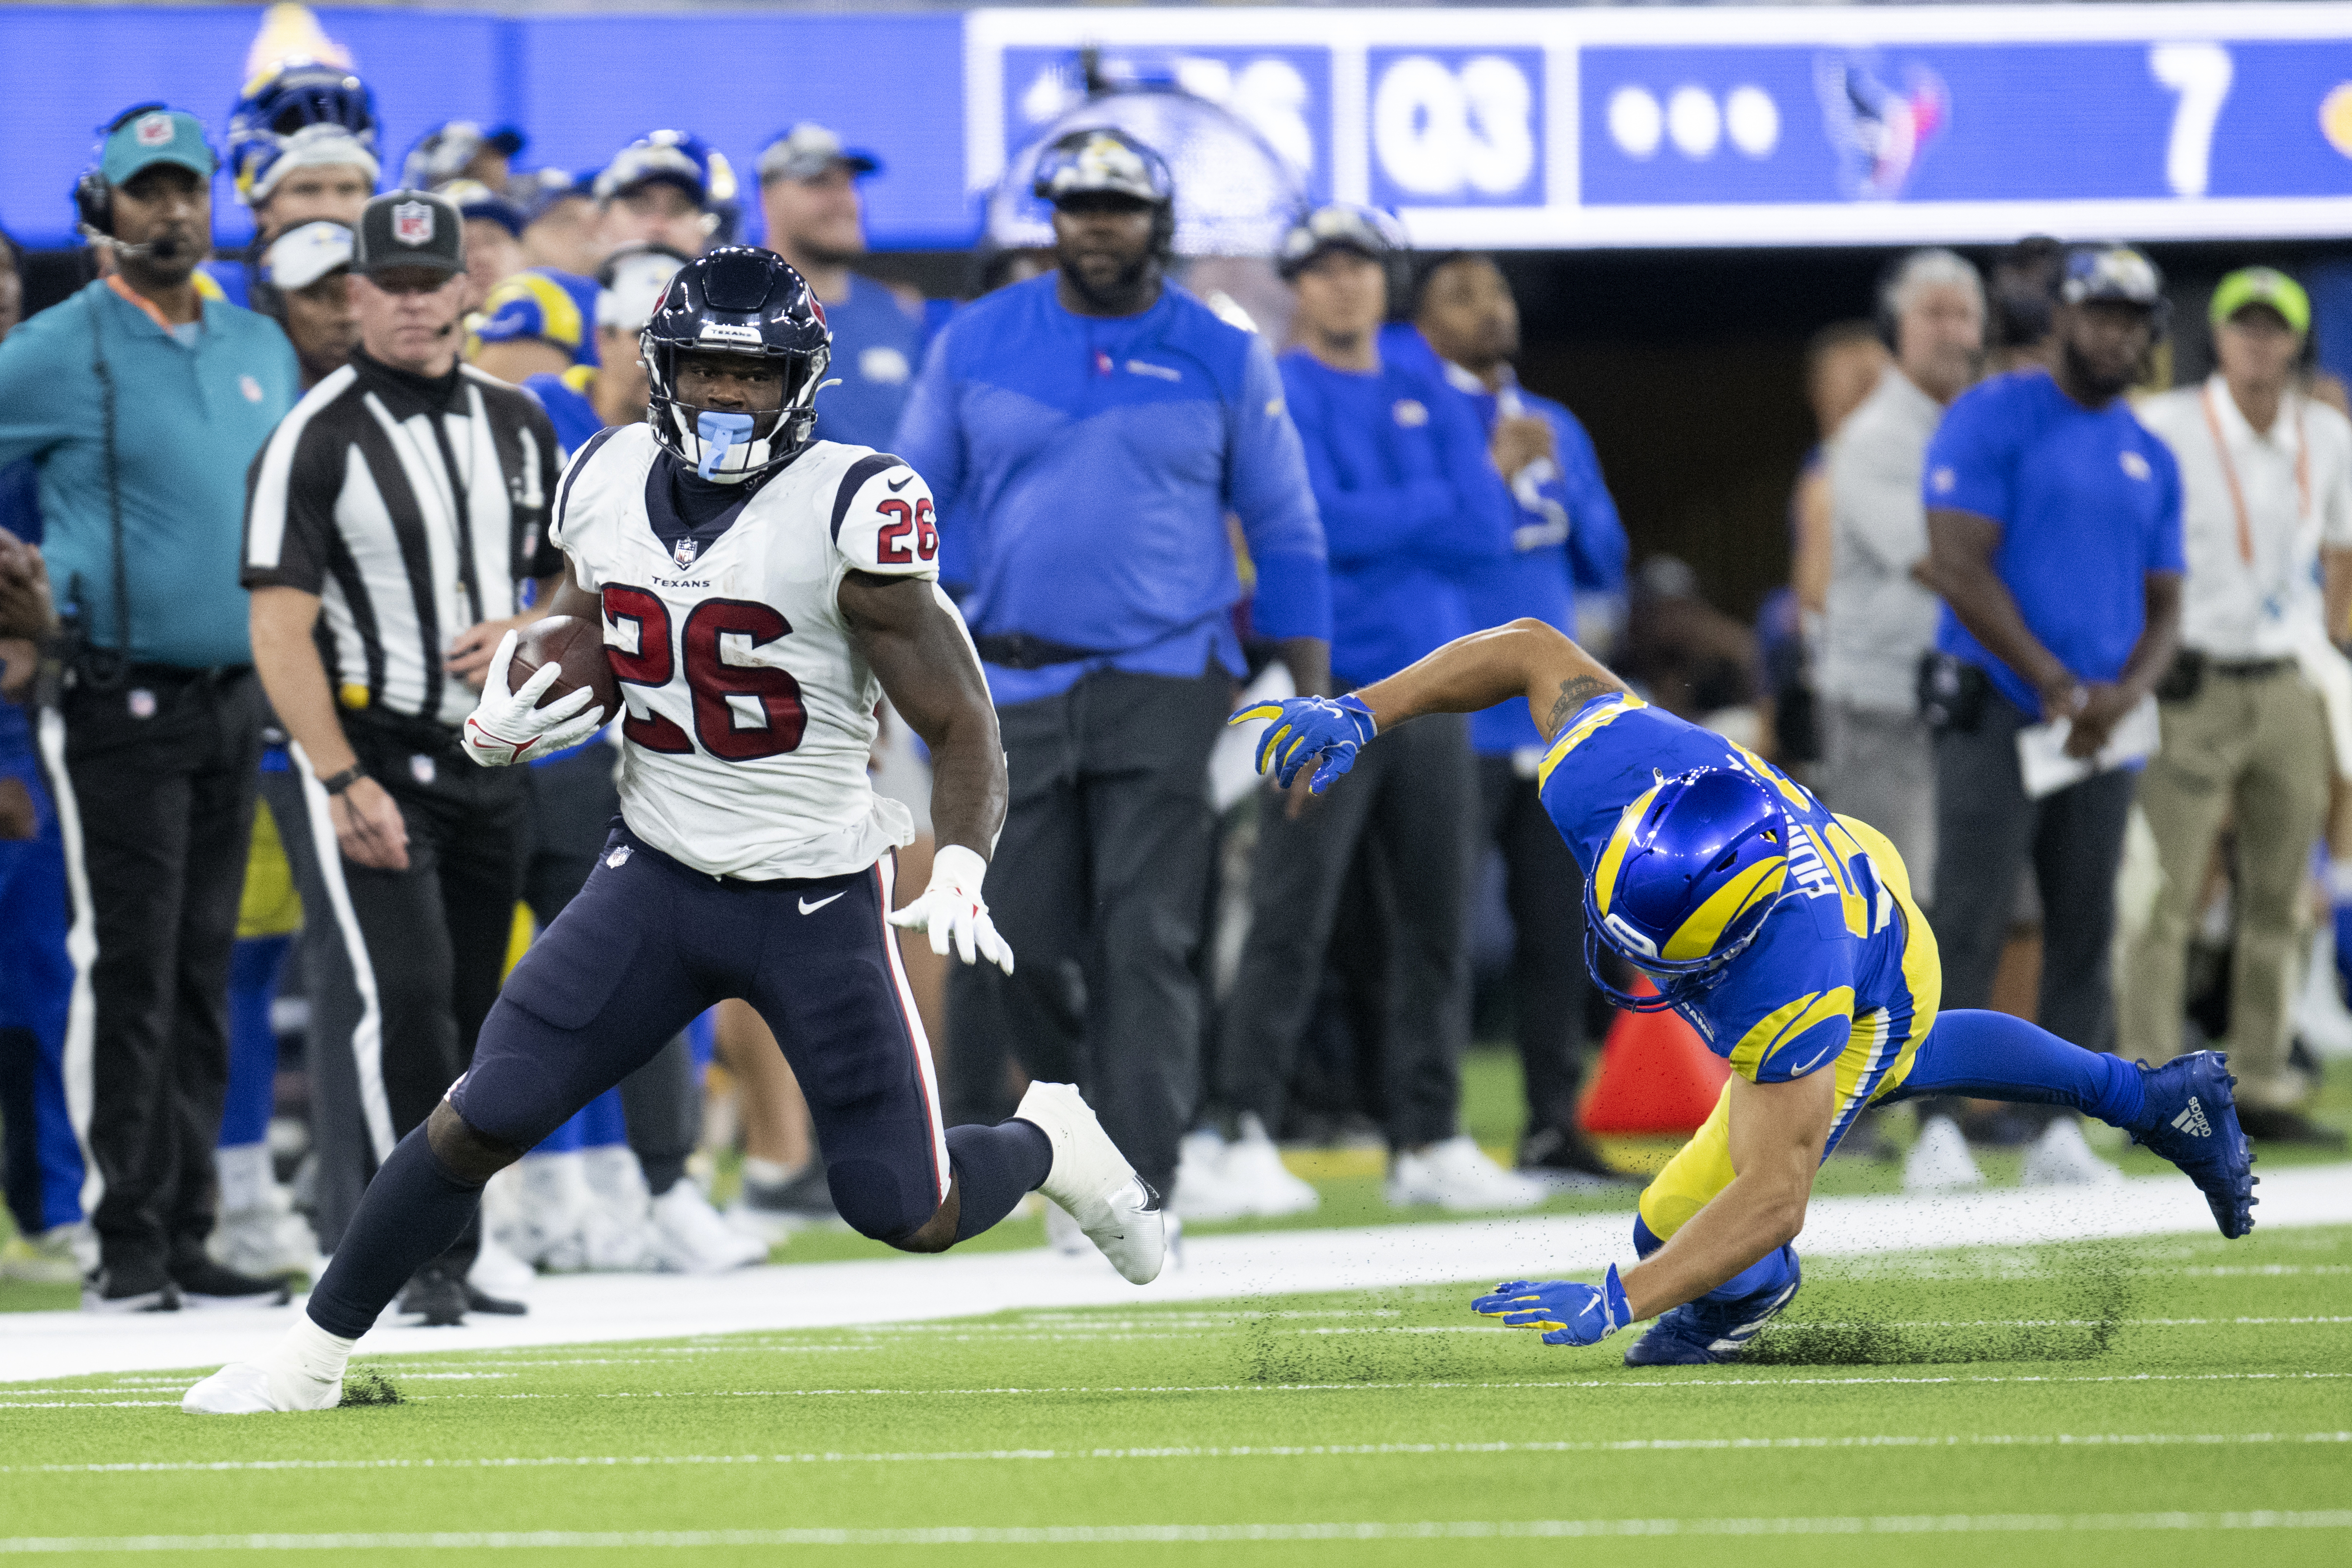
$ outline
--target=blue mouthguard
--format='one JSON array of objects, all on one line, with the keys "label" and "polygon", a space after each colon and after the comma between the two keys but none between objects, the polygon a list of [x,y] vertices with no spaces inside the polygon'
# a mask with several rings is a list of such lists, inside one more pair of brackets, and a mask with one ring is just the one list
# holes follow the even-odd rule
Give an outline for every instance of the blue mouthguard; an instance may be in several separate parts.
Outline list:
[{"label": "blue mouthguard", "polygon": [[717,467],[733,445],[749,443],[755,419],[749,414],[718,412],[702,412],[698,418],[697,432],[704,445],[704,454],[697,467],[698,475],[707,480],[714,477]]}]

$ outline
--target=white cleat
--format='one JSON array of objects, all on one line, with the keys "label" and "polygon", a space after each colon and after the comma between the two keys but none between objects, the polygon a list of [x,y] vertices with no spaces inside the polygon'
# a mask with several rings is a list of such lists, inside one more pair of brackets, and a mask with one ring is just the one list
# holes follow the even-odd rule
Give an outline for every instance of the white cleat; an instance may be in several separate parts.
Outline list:
[{"label": "white cleat", "polygon": [[1202,1128],[1187,1134],[1179,1144],[1179,1162],[1174,1192],[1166,1206],[1168,1213],[1201,1223],[1240,1218],[1249,1213],[1245,1194],[1227,1179],[1226,1164],[1228,1146],[1214,1130]]},{"label": "white cleat", "polygon": [[1422,1154],[1400,1149],[1393,1156],[1386,1195],[1391,1207],[1437,1207],[1454,1212],[1528,1208],[1542,1204],[1550,1195],[1542,1183],[1501,1167],[1485,1155],[1467,1134],[1461,1134],[1428,1146]]},{"label": "white cleat", "polygon": [[537,1271],[509,1249],[495,1236],[486,1231],[479,1240],[476,1260],[468,1270],[466,1282],[485,1295],[513,1301],[529,1295],[538,1282]]},{"label": "white cleat", "polygon": [[1165,1259],[1166,1233],[1156,1196],[1116,1147],[1075,1085],[1033,1082],[1014,1114],[1045,1131],[1053,1147],[1052,1166],[1039,1191],[1067,1212],[1086,1236],[1124,1278],[1135,1284],[1148,1284],[1159,1275]]},{"label": "white cleat", "polygon": [[353,1342],[328,1334],[305,1316],[287,1332],[276,1346],[257,1360],[232,1364],[198,1383],[183,1397],[182,1409],[190,1414],[234,1415],[325,1410],[336,1407],[342,1398],[343,1369]]},{"label": "white cleat", "polygon": [[1947,1115],[1927,1117],[1904,1166],[1904,1189],[1912,1193],[1950,1191],[1980,1186],[1986,1182],[1956,1121]]},{"label": "white cleat", "polygon": [[254,1207],[221,1213],[205,1249],[215,1261],[235,1271],[265,1279],[287,1273],[308,1273],[315,1279],[320,1270],[316,1237],[308,1221],[293,1209],[289,1193],[272,1183]]},{"label": "white cleat", "polygon": [[767,1261],[769,1246],[727,1222],[709,1204],[693,1181],[683,1176],[650,1206],[651,1236],[656,1255],[665,1270],[688,1274],[714,1274]]},{"label": "white cleat", "polygon": [[2119,1168],[2099,1158],[2084,1139],[2079,1121],[2069,1115],[2054,1119],[2028,1149],[2021,1177],[2025,1186],[2102,1186],[2122,1179]]},{"label": "white cleat", "polygon": [[1286,1168],[1276,1146],[1255,1114],[1244,1113],[1238,1118],[1237,1139],[1228,1147],[1221,1174],[1226,1186],[1244,1205],[1242,1212],[1256,1217],[1277,1218],[1315,1211],[1321,1202],[1318,1190]]}]

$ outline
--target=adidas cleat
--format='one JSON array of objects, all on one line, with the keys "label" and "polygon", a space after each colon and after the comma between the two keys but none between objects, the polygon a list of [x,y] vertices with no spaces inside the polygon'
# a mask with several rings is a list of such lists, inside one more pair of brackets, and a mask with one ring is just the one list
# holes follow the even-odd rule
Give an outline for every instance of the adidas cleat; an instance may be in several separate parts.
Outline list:
[{"label": "adidas cleat", "polygon": [[1711,1364],[1737,1361],[1761,1329],[1793,1300],[1801,1284],[1801,1270],[1793,1248],[1781,1249],[1790,1274],[1787,1282],[1729,1302],[1714,1302],[1702,1298],[1663,1313],[1644,1335],[1625,1352],[1624,1362],[1629,1366]]},{"label": "adidas cleat", "polygon": [[1168,1241],[1157,1195],[1119,1152],[1074,1085],[1035,1082],[1027,1091],[1014,1114],[1045,1131],[1052,1145],[1052,1166],[1039,1191],[1069,1214],[1082,1232],[1128,1281],[1148,1284],[1160,1273]]},{"label": "adidas cleat", "polygon": [[2179,1056],[2155,1069],[2139,1064],[2146,1099],[2143,1124],[2129,1129],[2134,1140],[2178,1166],[2204,1194],[2221,1234],[2234,1239],[2253,1228],[2252,1155],[2238,1119],[2232,1091],[2236,1080],[2225,1071],[2226,1053],[2204,1051]]}]

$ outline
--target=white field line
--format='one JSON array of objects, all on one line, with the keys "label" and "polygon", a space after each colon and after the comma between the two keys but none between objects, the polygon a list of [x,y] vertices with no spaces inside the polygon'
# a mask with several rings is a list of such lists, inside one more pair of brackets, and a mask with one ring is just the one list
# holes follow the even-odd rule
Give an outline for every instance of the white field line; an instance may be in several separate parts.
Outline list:
[{"label": "white field line", "polygon": [[[1362,1382],[1310,1384],[1054,1387],[896,1388],[866,1387],[709,1390],[685,1392],[647,1391],[435,1394],[432,1400],[464,1399],[541,1400],[866,1397],[1090,1397],[1102,1395],[1238,1394],[1258,1395],[1340,1392],[1458,1391],[1475,1392],[1531,1389],[1617,1389],[1644,1391],[1700,1391],[1730,1386],[1962,1385],[2022,1384],[2116,1384],[2259,1381],[2292,1382],[2352,1378],[2352,1372],[2309,1371],[2286,1373],[2146,1374],[2081,1376],[2031,1375],[1994,1375],[1716,1378],[1698,1376],[1662,1382],[1634,1379],[1505,1380],[1476,1382]],[[177,1406],[177,1398],[74,1401],[26,1398],[0,1400],[0,1411],[14,1409]]]},{"label": "white field line", "polygon": [[[1530,1389],[1703,1390],[1730,1386],[1957,1385],[2024,1384],[2116,1384],[2259,1381],[2312,1381],[2352,1378],[2352,1372],[2311,1371],[2284,1373],[2144,1374],[2081,1376],[2033,1375],[1750,1378],[1688,1377],[1666,1382],[1633,1379],[1502,1380],[1478,1382],[1365,1382],[1261,1385],[1151,1385],[1041,1388],[1009,1386],[943,1389],[864,1387],[713,1390],[685,1392],[647,1391],[436,1394],[432,1399],[503,1399],[507,1400],[768,1398],[908,1396],[918,1397],[1089,1397],[1101,1395],[1237,1394],[1255,1395],[1340,1392],[1456,1391],[1475,1392]],[[177,1406],[177,1398],[74,1401],[0,1398],[0,1409]]]},{"label": "white field line", "polygon": [[2132,1447],[2352,1444],[2352,1430],[2298,1434],[2133,1434],[1883,1435],[1587,1441],[1398,1442],[1354,1445],[1050,1448],[912,1452],[811,1452],[770,1454],[505,1457],[497,1458],[170,1461],[0,1466],[0,1474],[89,1475],[404,1469],[478,1469],[1034,1461],[1106,1461],[1468,1455],[1485,1456],[1895,1448]]},{"label": "white field line", "polygon": [[955,1526],[907,1529],[793,1529],[675,1531],[572,1531],[423,1532],[0,1538],[0,1553],[154,1552],[232,1551],[699,1549],[768,1546],[1094,1545],[1539,1539],[1597,1537],[1737,1536],[2352,1530],[2352,1510],[2107,1514],[1986,1514],[1307,1523],[1092,1525],[1027,1527]]},{"label": "white field line", "polygon": [[[1040,1250],[752,1269],[716,1277],[576,1275],[538,1281],[527,1317],[469,1320],[461,1329],[377,1328],[363,1347],[374,1354],[615,1342],[982,1316],[1008,1310],[1173,1303],[1593,1273],[1631,1255],[1627,1214],[1482,1219],[1341,1229],[1268,1231],[1189,1239],[1181,1265],[1139,1291],[1096,1259]],[[2056,1242],[2213,1234],[2208,1207],[2185,1176],[2137,1177],[2089,1188],[2004,1188],[1934,1197],[1823,1197],[1811,1204],[1801,1247],[1809,1258],[1862,1257],[1942,1249],[2021,1248]],[[215,1365],[266,1352],[293,1316],[289,1308],[235,1308],[197,1313],[101,1315],[68,1312],[10,1314],[0,1342],[0,1383],[138,1370]],[[2268,1230],[2352,1223],[2352,1163],[2296,1167],[2264,1177],[2256,1220]]]}]

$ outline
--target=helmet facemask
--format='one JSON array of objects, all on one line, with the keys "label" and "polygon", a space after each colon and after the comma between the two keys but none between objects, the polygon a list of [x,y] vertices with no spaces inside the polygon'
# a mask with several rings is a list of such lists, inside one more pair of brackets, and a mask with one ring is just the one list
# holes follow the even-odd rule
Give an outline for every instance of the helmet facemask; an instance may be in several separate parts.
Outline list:
[{"label": "helmet facemask", "polygon": [[[795,352],[681,347],[654,340],[649,330],[639,337],[649,383],[648,418],[657,441],[692,466],[698,476],[720,484],[737,484],[765,476],[787,463],[808,444],[817,416],[813,402],[829,362],[829,349]],[[754,411],[708,409],[686,402],[677,393],[679,355],[688,353],[719,354],[761,362],[782,372],[782,405],[780,409]]]}]

